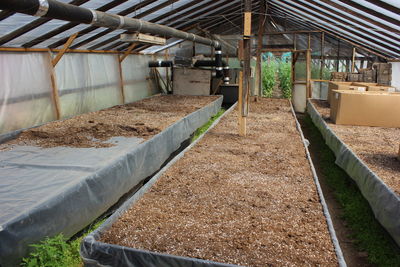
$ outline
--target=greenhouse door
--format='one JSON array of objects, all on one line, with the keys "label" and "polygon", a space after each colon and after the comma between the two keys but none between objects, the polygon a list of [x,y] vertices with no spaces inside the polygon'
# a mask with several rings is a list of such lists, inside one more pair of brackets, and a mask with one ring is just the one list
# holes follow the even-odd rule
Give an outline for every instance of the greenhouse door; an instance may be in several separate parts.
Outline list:
[{"label": "greenhouse door", "polygon": [[311,50],[294,50],[292,57],[292,82],[293,86],[292,95],[292,101],[295,111],[298,112],[304,113],[306,109],[306,102],[308,98],[311,98],[311,70],[310,66],[311,60]]}]

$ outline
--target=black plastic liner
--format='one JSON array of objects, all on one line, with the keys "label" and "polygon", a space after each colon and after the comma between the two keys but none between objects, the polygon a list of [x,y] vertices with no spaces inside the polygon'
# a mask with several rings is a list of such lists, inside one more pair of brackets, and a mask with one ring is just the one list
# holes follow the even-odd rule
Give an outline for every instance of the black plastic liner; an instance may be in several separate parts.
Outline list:
[{"label": "black plastic liner", "polygon": [[74,148],[64,147],[44,148],[29,146],[18,146],[9,151],[1,151],[0,159],[0,266],[16,266],[22,257],[27,255],[29,251],[29,244],[36,243],[48,236],[52,236],[62,233],[68,238],[81,230],[106,211],[124,195],[143,180],[157,171],[173,152],[179,148],[182,142],[188,139],[195,130],[204,124],[219,111],[222,101],[221,97],[208,105],[184,117],[147,141],[140,138],[133,138],[116,137],[109,139],[115,146],[104,148]]}]

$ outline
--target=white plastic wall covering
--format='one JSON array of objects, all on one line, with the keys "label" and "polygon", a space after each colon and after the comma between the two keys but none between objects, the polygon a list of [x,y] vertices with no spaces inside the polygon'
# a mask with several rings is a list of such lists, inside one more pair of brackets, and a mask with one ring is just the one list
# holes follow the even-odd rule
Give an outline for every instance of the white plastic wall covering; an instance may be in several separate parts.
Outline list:
[{"label": "white plastic wall covering", "polygon": [[[400,30],[400,27],[385,20],[381,19],[378,17],[372,15],[356,8],[346,4],[338,0],[330,0],[333,2],[343,6],[355,12],[359,13],[359,14],[369,18],[386,25],[395,29]],[[398,0],[393,0],[396,1],[398,4]]]},{"label": "white plastic wall covering", "polygon": [[[399,38],[399,35],[395,33],[391,32],[369,22],[364,20],[361,18],[345,12],[346,16],[347,16],[367,25],[371,28],[370,29],[362,27],[366,30],[371,30],[375,35],[379,36],[383,39],[387,40],[391,40],[391,39],[384,35],[380,34],[380,32],[383,32],[387,34],[391,35],[396,38]],[[335,17],[343,20],[353,25],[354,25],[356,28],[360,26],[356,23],[348,20],[330,12],[330,11],[322,9],[316,6],[312,6],[315,8],[322,11],[326,12]],[[345,13],[341,10],[340,10],[328,4],[323,2],[319,2],[319,4],[336,11],[340,13]],[[300,1],[302,2],[309,5],[309,2],[302,0]]]},{"label": "white plastic wall covering", "polygon": [[400,92],[400,62],[391,62],[392,68],[392,77],[391,86],[395,87],[396,89],[396,91]]},{"label": "white plastic wall covering", "polygon": [[[289,10],[294,10],[297,12],[302,13],[303,16],[308,18],[324,27],[324,25],[329,25],[330,27],[335,29],[335,30],[344,34],[351,37],[356,40],[360,40],[365,42],[365,39],[359,36],[353,34],[341,28],[336,27],[336,25],[339,25],[356,32],[363,36],[367,36],[370,37],[368,35],[358,31],[357,29],[350,27],[349,26],[344,24],[338,23],[334,20],[327,17],[326,18],[329,22],[321,20],[313,16],[308,15],[297,9],[287,5],[282,2],[275,0],[271,1],[280,5],[283,6]],[[377,49],[387,52],[388,54],[399,55],[398,53],[394,53],[393,51],[383,47],[377,44],[374,43],[370,45],[371,47]],[[294,2],[290,1],[285,2],[289,2],[298,7],[301,6]],[[321,14],[317,14],[317,13],[311,10],[308,11],[312,13],[312,14],[316,14],[322,16]],[[398,49],[398,47],[393,45],[387,44],[389,46]]]},{"label": "white plastic wall covering", "polygon": [[129,55],[121,64],[124,81],[124,86],[125,102],[128,103],[135,101],[154,94],[159,92],[152,85],[151,81],[145,78],[150,76],[149,71],[148,62],[152,60],[151,56],[143,55]]},{"label": "white plastic wall covering", "polygon": [[0,98],[0,134],[15,130],[45,123],[56,119],[54,104],[52,98],[52,87],[50,77],[50,63],[47,53],[0,53],[0,79],[1,83]]},{"label": "white plastic wall covering", "polygon": [[64,55],[55,68],[56,78],[60,96],[61,118],[68,118],[78,114],[85,113],[102,109],[116,105],[121,104],[120,77],[118,71],[118,59],[117,55],[101,54],[72,53]]},{"label": "white plastic wall covering", "polygon": [[[348,32],[338,28],[333,25],[329,24],[330,28],[334,29],[336,32],[336,34],[340,35],[354,41],[358,41],[360,40],[365,42],[365,40]],[[322,28],[326,28],[325,27],[328,23],[319,19],[314,18],[314,17],[309,15],[303,14],[304,20],[318,25]],[[375,45],[362,45],[373,50],[377,50],[386,54],[391,55],[399,55],[394,53],[390,50],[386,49],[374,44]],[[295,10],[296,10],[301,13],[301,11],[285,5],[286,4],[281,3],[277,5],[284,6],[288,11],[289,12]],[[297,15],[295,16],[295,20]]]}]

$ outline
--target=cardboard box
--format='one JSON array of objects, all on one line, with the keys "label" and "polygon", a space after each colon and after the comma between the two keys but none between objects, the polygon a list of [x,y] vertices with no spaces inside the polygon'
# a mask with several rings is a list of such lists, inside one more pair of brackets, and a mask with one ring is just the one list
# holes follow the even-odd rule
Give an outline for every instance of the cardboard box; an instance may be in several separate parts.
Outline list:
[{"label": "cardboard box", "polygon": [[330,116],[332,121],[337,124],[348,125],[367,126],[390,127],[400,127],[400,93],[366,92],[362,92],[347,90],[334,90],[331,105],[331,111]]},{"label": "cardboard box", "polygon": [[365,92],[367,91],[367,87],[363,86],[357,86],[351,85],[350,87],[349,85],[349,90],[352,90],[361,92]]},{"label": "cardboard box", "polygon": [[397,157],[400,162],[400,143],[399,145],[398,156]]},{"label": "cardboard box", "polygon": [[368,86],[367,91],[376,91],[391,92],[395,92],[396,90],[396,88],[394,87],[382,85],[378,85],[374,86]]},{"label": "cardboard box", "polygon": [[352,84],[351,82],[329,82],[328,87],[328,94],[327,99],[329,104],[331,103],[332,95],[332,91],[335,90],[349,90],[349,86],[353,85]]},{"label": "cardboard box", "polygon": [[357,86],[364,86],[366,87],[379,85],[377,83],[361,82],[353,82],[352,85]]}]

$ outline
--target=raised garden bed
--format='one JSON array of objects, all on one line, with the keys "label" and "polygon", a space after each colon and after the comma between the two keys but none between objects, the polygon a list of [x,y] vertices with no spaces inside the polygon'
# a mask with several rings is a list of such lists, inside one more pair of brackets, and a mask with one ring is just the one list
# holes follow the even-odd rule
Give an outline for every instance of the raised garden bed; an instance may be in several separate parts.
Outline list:
[{"label": "raised garden bed", "polygon": [[198,128],[208,121],[220,109],[222,97],[195,97],[157,96],[134,103],[78,116],[67,120],[55,122],[25,131],[15,137],[15,139],[1,145],[0,158],[0,211],[0,266],[13,266],[28,252],[28,244],[35,243],[47,236],[53,236],[61,232],[68,238],[90,223],[118,201],[120,197],[158,170],[167,159]]},{"label": "raised garden bed", "polygon": [[310,163],[288,100],[264,99],[252,104],[248,121],[248,137],[237,136],[237,112],[231,111],[194,146],[173,164],[169,164],[98,229],[83,240],[81,254],[87,266],[109,265],[160,266],[172,265],[187,266],[226,266],[230,264],[254,266],[297,266],[312,265],[329,266],[344,265],[340,251],[331,227],[329,216],[319,195]]},{"label": "raised garden bed", "polygon": [[391,128],[359,126],[337,125],[332,123],[330,119],[330,109],[327,101],[317,100],[311,100],[308,104],[308,110],[314,123],[320,130],[327,144],[334,152],[336,156],[336,163],[346,171],[356,182],[362,193],[369,203],[377,219],[400,246],[400,162],[396,158],[397,153],[400,140],[400,128]]}]

